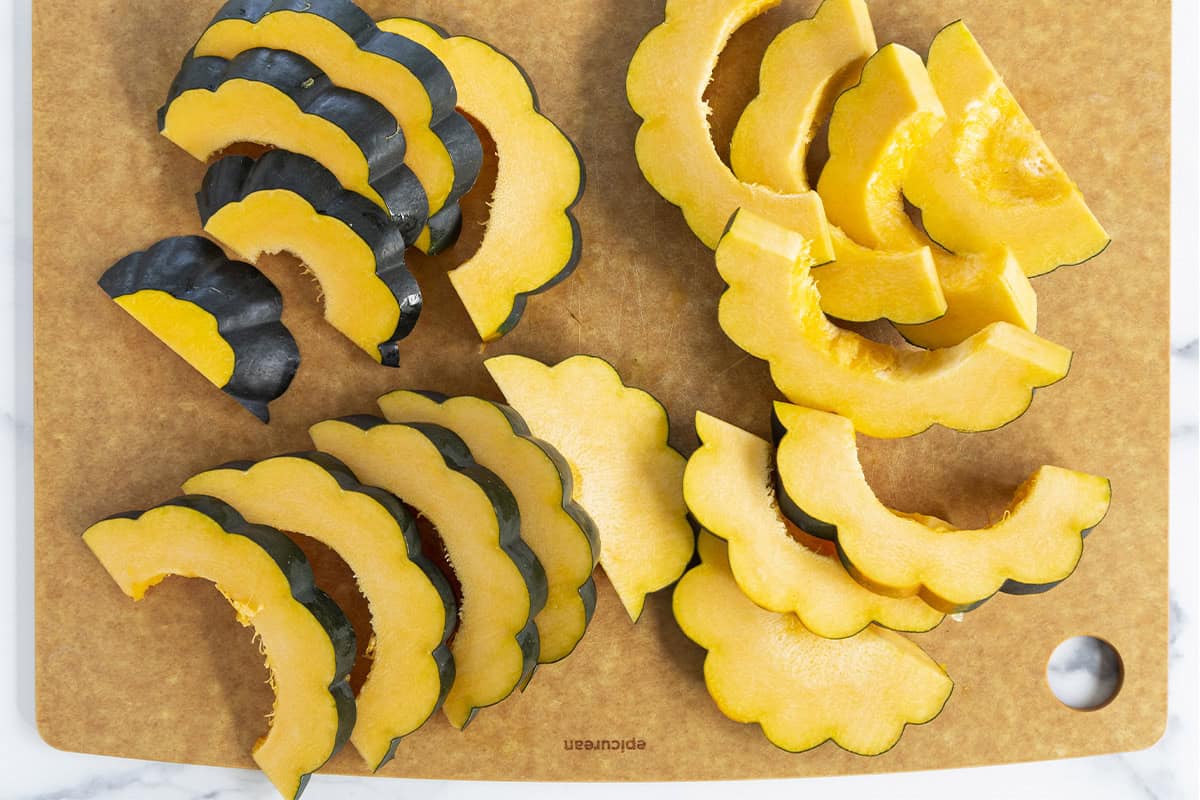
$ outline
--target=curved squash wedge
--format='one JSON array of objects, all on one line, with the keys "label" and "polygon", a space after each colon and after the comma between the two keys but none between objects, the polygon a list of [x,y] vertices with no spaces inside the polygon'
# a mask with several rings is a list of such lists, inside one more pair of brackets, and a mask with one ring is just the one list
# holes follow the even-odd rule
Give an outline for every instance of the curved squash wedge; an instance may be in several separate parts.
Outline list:
[{"label": "curved squash wedge", "polygon": [[320,284],[326,321],[384,366],[399,366],[399,343],[414,328],[422,308],[422,292],[404,262],[405,242],[398,226],[382,210],[358,194],[343,189],[336,177],[312,158],[282,150],[272,150],[256,160],[232,155],[210,166],[196,200],[205,231],[247,260],[256,261],[263,253],[292,252],[310,269]]},{"label": "curved squash wedge", "polygon": [[781,749],[798,753],[829,741],[859,755],[877,755],[895,746],[907,724],[922,724],[940,715],[954,685],[943,669],[917,646],[897,633],[872,626],[849,638],[830,640],[808,631],[796,616],[763,610],[743,595],[733,577],[722,541],[702,530],[697,544],[703,563],[689,571],[677,585],[673,599],[674,614],[684,634],[708,651],[704,664],[705,685],[722,713],[736,722],[760,724],[767,739]]},{"label": "curved squash wedge", "polygon": [[309,60],[337,86],[371,97],[388,110],[402,129],[407,146],[404,158],[428,196],[429,225],[418,234],[412,231],[405,240],[432,254],[454,244],[459,226],[458,199],[474,185],[482,163],[482,146],[468,122],[455,111],[456,87],[449,71],[435,55],[417,42],[379,30],[370,17],[350,0],[229,0],[217,13],[192,50],[196,57],[215,56],[231,60],[246,50],[263,47],[291,51]]},{"label": "curved squash wedge", "polygon": [[533,437],[523,419],[511,407],[474,397],[451,397],[429,392],[395,391],[381,397],[378,404],[389,422],[421,422],[442,425],[458,434],[470,449],[476,462],[495,473],[513,492],[519,511],[522,537],[542,565],[549,587],[545,605],[534,619],[540,643],[539,663],[555,662],[569,655],[583,636],[595,608],[596,590],[592,575],[601,549],[596,526],[584,509],[572,500],[572,479],[569,465],[551,445]]},{"label": "curved squash wedge", "polygon": [[485,360],[485,366],[509,403],[520,413],[536,436],[551,443],[568,461],[574,480],[575,496],[596,522],[601,542],[600,562],[631,619],[638,620],[647,594],[673,583],[681,575],[693,553],[694,538],[682,492],[683,456],[668,445],[669,421],[665,408],[648,392],[626,386],[609,362],[590,356],[574,356],[552,367],[519,355],[504,355]]},{"label": "curved squash wedge", "polygon": [[[829,126],[830,157],[817,184],[830,221],[861,245],[884,250],[907,251],[929,247],[933,242],[907,217],[901,194],[901,181],[916,154],[937,134],[946,117],[919,55],[901,46],[889,43],[867,61],[859,84],[838,98]],[[995,248],[984,254],[961,256],[931,248],[947,305],[946,315],[919,327],[904,326],[900,331],[908,340],[925,347],[952,347],[992,322],[1004,321],[1032,331],[1036,326],[1036,295],[1020,267],[1007,249]]]},{"label": "curved squash wedge", "polygon": [[744,211],[738,211],[715,254],[718,270],[729,287],[719,303],[719,324],[732,341],[751,355],[769,362],[774,383],[793,402],[838,413],[851,419],[856,429],[873,437],[894,438],[916,434],[937,423],[958,430],[976,431],[997,428],[1021,415],[1032,402],[1033,389],[1059,381],[1070,369],[1071,351],[1008,323],[994,323],[955,347],[934,351],[906,351],[875,342],[831,324],[820,310],[818,294],[806,267],[811,263],[808,243],[803,237]]},{"label": "curved squash wedge", "polygon": [[184,492],[214,496],[233,507],[248,521],[306,535],[330,547],[349,567],[370,609],[373,634],[371,666],[357,697],[357,720],[350,740],[370,766],[377,769],[393,757],[400,738],[416,730],[437,710],[454,680],[454,663],[446,643],[458,614],[450,584],[424,552],[413,519],[397,499],[385,491],[359,483],[346,466],[327,454],[308,452],[270,458],[259,462],[238,462],[197,474],[184,483]]},{"label": "curved squash wedge", "polygon": [[928,57],[929,76],[947,112],[947,123],[914,160],[903,184],[904,192],[922,212],[923,223],[932,238],[954,251],[979,252],[1007,245],[1027,275],[1033,276],[1092,258],[1106,248],[1110,238],[1086,204],[1082,194],[1053,155],[965,24],[959,20],[943,29],[932,41]]},{"label": "curved squash wedge", "polygon": [[540,562],[521,538],[519,513],[514,496],[497,476],[476,463],[464,442],[447,428],[422,423],[392,424],[366,415],[319,422],[309,430],[315,445],[348,465],[361,481],[387,489],[435,525],[461,590],[459,623],[450,645],[455,664],[456,677],[442,709],[453,726],[465,728],[479,708],[500,702],[519,686],[525,685],[536,665],[539,651],[538,631],[532,620],[545,604],[548,583]]},{"label": "curved squash wedge", "polygon": [[1083,552],[1083,537],[1106,516],[1112,491],[1108,479],[1043,465],[1016,491],[1013,502],[1001,521],[979,530],[960,530],[898,514],[884,507],[873,494],[858,463],[852,423],[841,416],[776,402],[774,412],[779,441],[777,459],[777,495],[784,514],[809,534],[836,541],[839,555],[854,578],[874,590],[898,597],[918,595],[927,603],[948,613],[971,609],[1013,580],[1017,594],[1060,582],[1071,574]]},{"label": "curved squash wedge", "polygon": [[448,274],[483,342],[495,339],[510,331],[519,321],[530,295],[549,289],[571,274],[580,259],[582,244],[580,228],[571,211],[582,195],[584,184],[583,162],[574,145],[554,123],[542,115],[531,83],[518,64],[488,44],[468,36],[453,36],[429,24],[413,19],[397,18],[380,21],[379,28],[411,38],[428,48],[444,62],[457,84],[460,108],[487,129],[497,147],[498,168],[486,231],[477,253]]},{"label": "curved squash wedge", "polygon": [[698,411],[695,424],[702,444],[689,459],[684,477],[684,494],[690,511],[703,528],[727,542],[729,563],[738,585],[755,604],[774,612],[795,614],[809,631],[826,638],[851,637],[873,622],[895,630],[926,631],[940,624],[943,615],[917,598],[898,599],[875,594],[854,581],[833,554],[816,552],[790,534],[776,506],[772,482],[772,447],[767,441],[711,416]]},{"label": "curved squash wedge", "polygon": [[721,52],[730,36],[744,23],[778,4],[780,0],[667,0],[664,22],[649,32],[638,47],[628,69],[626,89],[631,108],[644,120],[636,137],[636,158],[647,181],[669,202],[680,207],[691,230],[709,247],[714,249],[731,214],[742,207],[804,234],[813,244],[813,255],[819,264],[833,259],[833,250],[820,199],[815,193],[782,194],[766,187],[740,181],[721,160],[712,143],[707,117],[709,110],[703,96]]},{"label": "curved squash wedge", "polygon": [[946,314],[948,307],[931,249],[927,247],[906,251],[892,251],[871,249],[856,243],[837,227],[830,225],[830,232],[836,260],[812,268],[811,275],[819,293],[821,309],[833,317],[854,322],[869,322],[880,319],[887,319],[897,324],[920,323],[940,318]]},{"label": "curved squash wedge", "polygon": [[426,192],[405,162],[406,140],[394,117],[385,107],[368,96],[338,87],[309,60],[288,51],[257,48],[243,52],[230,60],[212,56],[187,56],[174,80],[165,105],[157,112],[160,133],[202,162],[227,146],[244,141],[299,153],[316,160],[336,175],[342,186],[371,200],[392,215],[409,243],[415,239],[429,216]]},{"label": "curved squash wedge", "polygon": [[289,330],[281,323],[282,299],[275,285],[252,265],[229,260],[219,246],[200,236],[183,236],[159,241],[146,250],[125,256],[106,271],[97,283],[117,304],[209,380],[262,421],[269,422],[268,403],[283,394],[289,386],[300,363],[299,350]]},{"label": "curved squash wedge", "polygon": [[270,671],[275,700],[268,734],[254,746],[252,757],[284,798],[298,799],[311,773],[320,768],[345,742],[355,724],[355,702],[347,679],[357,654],[354,630],[339,608],[314,585],[312,572],[302,551],[282,533],[270,527],[249,524],[229,506],[211,497],[186,495],[145,511],[119,515],[94,524],[82,535],[85,542],[126,595],[139,601],[149,589],[171,574],[213,581],[237,612],[239,622],[254,628]]}]

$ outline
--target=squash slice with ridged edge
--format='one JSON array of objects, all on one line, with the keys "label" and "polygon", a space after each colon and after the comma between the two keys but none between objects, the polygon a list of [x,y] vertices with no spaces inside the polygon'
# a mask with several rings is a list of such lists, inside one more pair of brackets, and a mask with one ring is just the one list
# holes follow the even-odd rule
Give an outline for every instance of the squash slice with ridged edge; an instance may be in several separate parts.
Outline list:
[{"label": "squash slice with ridged edge", "polygon": [[592,356],[573,356],[552,367],[521,355],[504,355],[485,360],[485,366],[509,403],[519,412],[535,436],[548,441],[567,460],[573,476],[575,497],[596,522],[601,542],[600,562],[631,619],[638,620],[647,594],[673,583],[682,574],[694,550],[694,536],[681,490],[685,458],[668,445],[669,421],[665,408],[651,394],[624,384],[612,364]]},{"label": "squash slice with ridged edge", "polygon": [[393,757],[401,738],[419,728],[439,707],[454,680],[454,663],[446,643],[458,615],[451,587],[437,566],[423,552],[414,521],[399,500],[383,490],[361,484],[346,466],[326,453],[304,452],[270,458],[262,461],[233,463],[195,475],[184,483],[185,492],[216,497],[233,507],[248,521],[309,536],[332,549],[349,567],[369,607],[373,634],[370,667],[357,698],[357,720],[350,740],[370,766],[377,769]]},{"label": "squash slice with ridged edge", "polygon": [[436,529],[461,592],[458,626],[450,645],[456,676],[442,709],[453,726],[465,728],[479,708],[500,702],[519,686],[525,686],[536,665],[539,652],[538,631],[533,620],[546,601],[547,581],[541,564],[520,536],[520,516],[514,495],[495,474],[479,465],[462,439],[445,427],[423,423],[389,423],[372,416],[355,416],[321,422],[310,428],[310,435],[317,448],[343,461],[363,482],[389,490],[427,519]]},{"label": "squash slice with ridged edge", "polygon": [[882,506],[867,483],[857,458],[854,427],[848,419],[829,413],[776,402],[774,416],[778,440],[776,490],[782,512],[807,533],[837,542],[839,556],[853,576],[871,589],[897,597],[918,595],[927,603],[948,613],[968,610],[1007,587],[1022,595],[1046,589],[1070,576],[1083,553],[1083,537],[1105,517],[1112,496],[1108,479],[1051,466],[1042,466],[1016,491],[1013,502],[1000,521],[978,530],[960,530],[899,515]]},{"label": "squash slice with ridged edge", "polygon": [[585,510],[572,500],[572,479],[569,464],[550,444],[533,437],[521,416],[509,406],[470,396],[449,397],[432,392],[391,391],[379,399],[380,408],[389,422],[421,422],[442,425],[458,434],[470,449],[476,462],[495,473],[515,495],[521,521],[521,535],[542,565],[549,583],[546,604],[535,618],[540,644],[539,663],[553,663],[569,655],[583,636],[595,609],[596,591],[592,575],[601,548],[595,524]]},{"label": "squash slice with ridged edge", "polygon": [[800,235],[745,211],[738,211],[715,254],[718,270],[729,287],[719,302],[719,324],[732,341],[751,355],[769,362],[774,383],[793,402],[838,413],[850,418],[858,431],[884,439],[914,435],[937,423],[958,430],[979,431],[998,427],[1020,416],[1031,405],[1034,388],[1053,384],[1068,374],[1071,351],[1008,323],[994,323],[955,347],[932,351],[903,350],[872,341],[831,324],[820,310],[819,296],[807,269],[812,263],[808,242]]},{"label": "squash slice with ridged edge", "polygon": [[473,186],[483,161],[480,143],[469,122],[455,110],[457,100],[455,83],[445,66],[432,52],[414,41],[380,30],[371,18],[351,0],[228,0],[213,18],[192,51],[197,56],[216,56],[230,60],[246,50],[263,47],[292,51],[309,60],[340,87],[374,98],[394,116],[406,140],[405,164],[412,170],[428,197],[429,222],[422,231],[406,231],[406,240],[425,252],[436,253],[454,243],[462,224],[457,200]]},{"label": "squash slice with ridged edge", "polygon": [[1088,260],[1106,248],[1110,238],[1087,205],[1081,193],[1047,146],[965,24],[959,20],[936,34],[928,54],[928,73],[947,113],[947,123],[914,160],[903,182],[904,193],[922,212],[923,223],[930,236],[952,251],[977,252],[1001,246],[1008,246],[1027,275],[1034,276]]},{"label": "squash slice with ridged edge", "polygon": [[766,611],[745,598],[731,572],[724,542],[702,530],[697,544],[702,562],[683,577],[673,593],[674,616],[685,634],[708,651],[704,664],[705,685],[722,713],[736,722],[760,724],[767,739],[785,751],[800,752],[830,741],[844,749],[860,755],[878,755],[895,746],[907,724],[921,724],[938,717],[951,693],[954,683],[940,666],[912,642],[897,633],[872,626],[846,639],[825,639],[808,630],[795,615]]},{"label": "squash slice with ridged edge", "polygon": [[898,599],[875,594],[854,581],[834,555],[810,549],[790,533],[775,503],[772,475],[772,447],[767,441],[716,418],[698,411],[695,424],[702,445],[689,458],[684,478],[684,494],[690,511],[703,528],[726,542],[732,573],[746,596],[762,608],[781,613],[795,613],[808,630],[825,638],[842,638],[854,635],[873,622],[895,630],[926,631],[941,623],[943,615],[917,598]]},{"label": "squash slice with ridged edge", "polygon": [[[829,130],[830,156],[817,183],[829,220],[860,245],[886,250],[905,251],[928,247],[934,243],[908,218],[901,194],[901,181],[916,154],[934,137],[945,121],[945,114],[918,54],[894,43],[881,48],[864,66],[860,83],[840,96],[835,104]],[[902,326],[901,333],[913,343],[930,348],[954,346],[992,322],[1005,321],[1031,331],[1036,328],[1036,295],[1018,263],[1005,248],[993,248],[982,254],[955,255],[934,246],[931,250],[947,305],[944,316],[918,327]]]},{"label": "squash slice with ridged edge", "polygon": [[496,146],[498,167],[486,230],[478,250],[465,262],[448,273],[483,342],[503,336],[519,322],[529,296],[550,289],[571,274],[579,260],[582,248],[581,230],[571,211],[582,196],[584,185],[583,161],[570,139],[541,112],[531,81],[516,62],[483,41],[467,36],[453,36],[427,23],[412,19],[397,18],[380,21],[379,28],[417,40],[443,60],[457,84],[459,108],[488,130]]},{"label": "squash slice with ridged edge", "polygon": [[124,593],[136,600],[169,575],[200,578],[213,582],[234,608],[241,624],[253,627],[270,672],[275,698],[268,734],[253,747],[254,760],[286,800],[298,798],[313,773],[344,745],[355,723],[355,701],[347,679],[357,654],[354,630],[338,606],[315,586],[312,571],[302,551],[286,536],[272,527],[248,524],[232,507],[211,497],[185,495],[145,511],[119,515],[93,524],[82,538]]}]

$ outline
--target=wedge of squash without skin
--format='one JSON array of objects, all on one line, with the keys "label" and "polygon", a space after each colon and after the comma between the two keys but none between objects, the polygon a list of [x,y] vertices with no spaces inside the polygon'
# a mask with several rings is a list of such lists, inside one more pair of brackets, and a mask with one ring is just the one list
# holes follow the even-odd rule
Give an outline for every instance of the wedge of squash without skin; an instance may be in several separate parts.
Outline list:
[{"label": "wedge of squash without skin", "polygon": [[439,708],[454,679],[454,663],[446,643],[458,615],[452,590],[444,575],[422,551],[415,523],[400,501],[385,491],[361,484],[344,464],[327,454],[307,452],[276,457],[257,462],[238,462],[192,476],[184,485],[184,492],[214,496],[234,507],[246,520],[305,535],[328,546],[347,564],[369,606],[373,635],[370,668],[357,697],[357,721],[350,739],[371,768],[379,768],[394,756],[400,738],[416,730]]},{"label": "wedge of squash without skin", "polygon": [[444,427],[422,423],[390,424],[376,417],[358,416],[316,423],[309,431],[316,446],[347,464],[362,481],[387,489],[428,519],[436,528],[461,589],[460,620],[450,646],[457,675],[442,708],[448,719],[458,729],[466,726],[479,708],[500,702],[516,688],[525,685],[537,663],[539,651],[538,630],[532,620],[545,604],[548,583],[542,566],[521,537],[519,511],[513,494],[495,474],[476,463],[464,441]]},{"label": "wedge of squash without skin", "polygon": [[582,195],[584,184],[583,162],[572,142],[541,112],[531,82],[518,64],[486,43],[468,36],[454,36],[418,20],[399,18],[379,21],[379,28],[411,38],[429,49],[443,61],[457,83],[459,108],[486,128],[497,146],[498,168],[486,231],[478,250],[465,263],[450,271],[450,279],[484,342],[503,336],[518,323],[530,295],[549,289],[571,274],[579,260],[582,244],[579,226],[571,211]]},{"label": "wedge of squash without skin", "polygon": [[244,142],[265,145],[305,155],[321,163],[335,175],[344,188],[359,193],[392,214],[408,243],[415,239],[429,216],[426,192],[405,162],[406,140],[394,117],[386,108],[368,96],[335,86],[323,72],[305,58],[287,51],[256,48],[241,53],[231,60],[210,56],[187,56],[172,84],[166,103],[157,113],[160,133],[202,162],[230,145]]},{"label": "wedge of squash without skin", "polygon": [[219,246],[197,235],[161,240],[146,250],[126,256],[109,268],[97,282],[110,298],[215,385],[264,422],[269,422],[268,403],[282,395],[290,384],[300,363],[299,349],[287,328],[281,323],[282,297],[271,281],[249,264],[229,260]]},{"label": "wedge of squash without skin", "polygon": [[876,594],[856,583],[834,556],[816,552],[793,538],[779,514],[772,485],[772,447],[767,441],[700,411],[695,422],[702,445],[690,456],[684,478],[684,493],[689,509],[703,528],[727,542],[732,572],[745,595],[760,607],[780,613],[795,613],[805,627],[823,638],[842,638],[854,635],[873,622],[896,630],[927,631],[940,623],[943,615],[917,598],[896,599]]},{"label": "wedge of squash without skin", "polygon": [[596,591],[592,576],[601,548],[595,524],[583,508],[572,500],[572,476],[566,460],[548,443],[533,437],[521,416],[510,407],[474,397],[449,397],[429,392],[395,391],[381,397],[378,403],[389,422],[421,422],[442,425],[462,437],[477,463],[495,473],[511,490],[517,502],[521,524],[521,536],[541,563],[549,583],[546,604],[535,618],[540,646],[539,663],[555,662],[569,655],[583,636],[595,608]]},{"label": "wedge of squash without skin", "polygon": [[702,563],[688,572],[675,589],[673,603],[675,618],[686,635],[708,651],[704,664],[705,681],[709,692],[724,715],[737,722],[760,724],[767,739],[783,750],[796,752],[810,749],[828,741],[859,755],[877,755],[895,746],[907,724],[922,724],[939,716],[954,686],[943,669],[912,642],[897,633],[872,626],[848,638],[831,640],[808,631],[796,616],[763,610],[743,595],[732,575],[723,542],[702,530],[698,543]]},{"label": "wedge of squash without skin", "polygon": [[334,602],[314,586],[312,570],[299,547],[273,527],[248,524],[233,508],[209,496],[184,496],[143,512],[133,512],[97,522],[83,534],[83,539],[124,593],[136,600],[169,575],[200,578],[213,582],[234,608],[242,625],[253,627],[269,668],[275,697],[268,734],[254,746],[252,757],[286,800],[300,797],[310,774],[322,766],[345,743],[355,723],[355,702],[347,679],[357,653],[353,628]]},{"label": "wedge of squash without skin", "polygon": [[312,158],[282,150],[273,150],[255,160],[241,156],[228,156],[210,166],[196,200],[205,231],[247,260],[256,261],[263,253],[291,252],[299,258],[320,283],[326,321],[384,366],[399,366],[399,343],[414,328],[422,308],[422,293],[404,261],[405,241],[398,226],[384,212],[364,197],[343,189],[335,176]]},{"label": "wedge of squash without skin", "polygon": [[947,113],[947,123],[914,160],[903,184],[905,194],[922,212],[923,223],[932,238],[954,251],[976,252],[1007,245],[1027,275],[1034,276],[1089,259],[1105,249],[1110,238],[1086,204],[1082,194],[1049,149],[965,24],[959,21],[945,27],[934,39],[928,54],[928,72]]},{"label": "wedge of squash without skin", "polygon": [[855,578],[872,589],[898,597],[915,595],[947,613],[969,610],[1013,581],[1012,589],[1019,594],[1060,582],[1072,573],[1082,554],[1084,536],[1106,516],[1112,494],[1108,479],[1051,466],[1040,467],[1015,493],[1013,503],[999,522],[979,530],[959,530],[941,525],[934,526],[884,508],[866,482],[856,454],[854,425],[844,417],[778,402],[774,405],[778,445],[776,481],[781,510],[798,526],[815,536],[836,540],[840,558]]},{"label": "wedge of squash without skin", "polygon": [[482,164],[482,147],[469,122],[455,111],[457,87],[448,70],[432,52],[412,40],[379,30],[370,17],[350,0],[229,0],[218,12],[193,49],[194,55],[232,59],[249,49],[265,47],[291,51],[303,56],[328,76],[335,85],[373,98],[391,113],[402,130],[407,147],[404,158],[428,196],[429,223],[419,234],[409,231],[405,241],[433,254],[455,243],[462,222],[457,200],[473,186]]},{"label": "wedge of squash without skin", "polygon": [[885,439],[914,435],[937,423],[956,430],[976,431],[997,428],[1021,415],[1031,405],[1034,388],[1051,385],[1068,374],[1071,351],[1008,323],[994,323],[955,347],[932,351],[901,350],[872,341],[831,324],[820,310],[819,296],[807,269],[812,263],[808,242],[801,236],[745,211],[738,211],[715,254],[718,270],[729,287],[720,300],[719,324],[733,342],[750,354],[769,362],[774,383],[792,402],[848,416],[860,432]]},{"label": "wedge of squash without skin", "polygon": [[485,360],[485,366],[509,403],[519,412],[534,434],[554,446],[566,458],[574,478],[575,497],[594,519],[601,541],[600,562],[631,619],[638,620],[647,594],[673,583],[681,575],[693,553],[694,538],[682,492],[683,456],[668,445],[669,421],[665,408],[648,392],[626,386],[610,363],[591,356],[574,356],[552,367],[519,355],[505,355]]}]

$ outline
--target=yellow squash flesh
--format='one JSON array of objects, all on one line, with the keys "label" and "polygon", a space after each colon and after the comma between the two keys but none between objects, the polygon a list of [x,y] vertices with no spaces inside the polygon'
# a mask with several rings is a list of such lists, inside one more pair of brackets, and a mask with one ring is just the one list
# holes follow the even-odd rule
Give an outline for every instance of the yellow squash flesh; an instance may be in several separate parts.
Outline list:
[{"label": "yellow squash flesh", "polygon": [[177,298],[162,290],[144,289],[134,293],[113,298],[116,303],[217,387],[224,387],[233,375],[236,357],[232,348],[219,332],[218,321],[212,314],[197,305]]}]

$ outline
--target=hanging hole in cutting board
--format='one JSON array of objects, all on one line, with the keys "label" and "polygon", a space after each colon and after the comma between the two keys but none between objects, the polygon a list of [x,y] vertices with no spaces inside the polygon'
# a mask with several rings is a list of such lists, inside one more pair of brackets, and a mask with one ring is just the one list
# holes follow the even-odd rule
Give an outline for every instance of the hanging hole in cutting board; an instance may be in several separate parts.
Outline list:
[{"label": "hanging hole in cutting board", "polygon": [[1114,699],[1120,690],[1124,675],[1123,662],[1117,650],[1108,642],[1093,636],[1077,636],[1065,640],[1058,645],[1049,658],[1046,669],[1046,677],[1051,690],[1060,702],[1073,709],[1084,711],[1096,710],[1105,706]]}]

